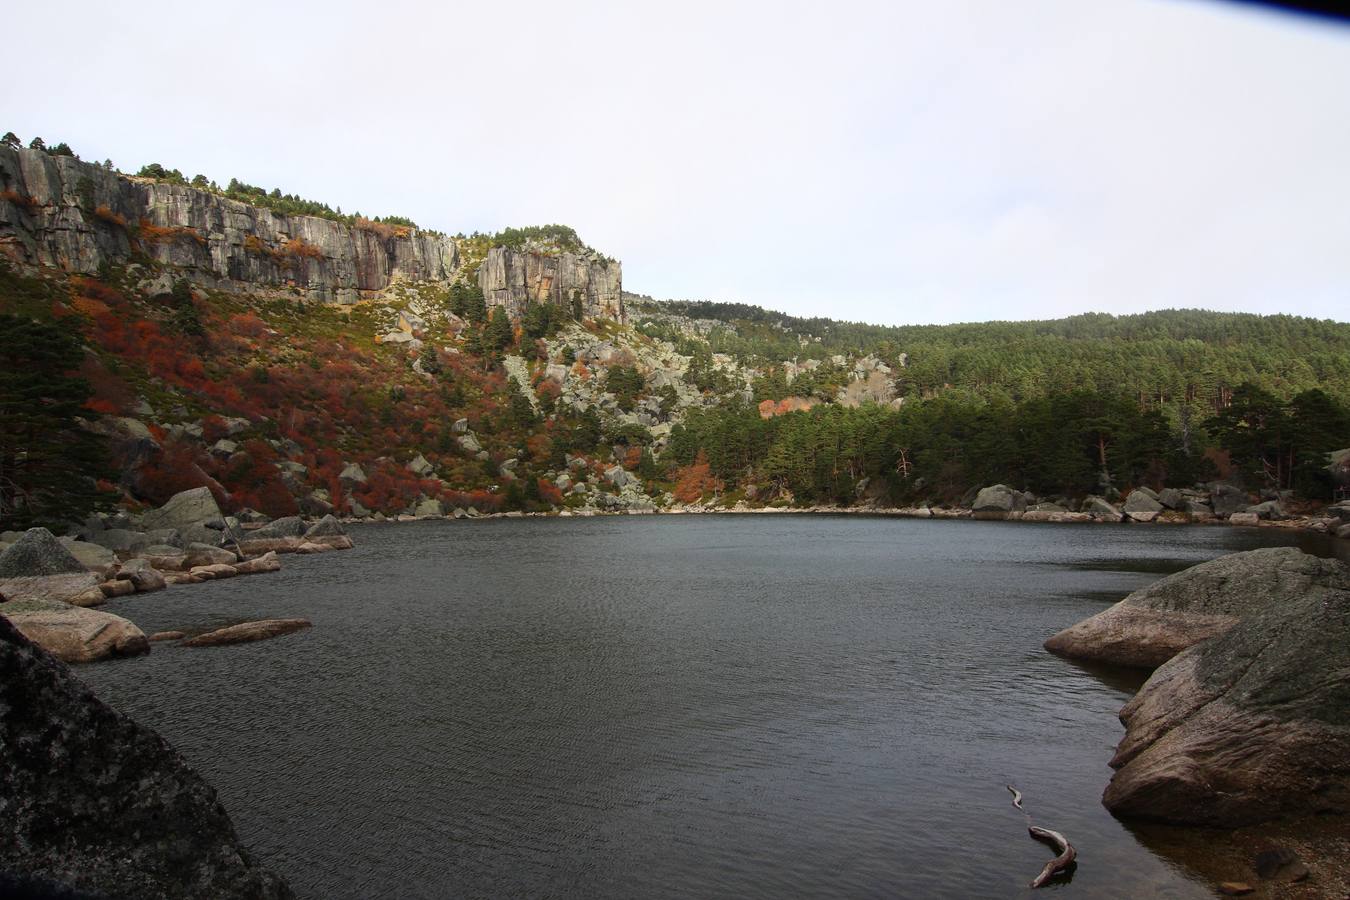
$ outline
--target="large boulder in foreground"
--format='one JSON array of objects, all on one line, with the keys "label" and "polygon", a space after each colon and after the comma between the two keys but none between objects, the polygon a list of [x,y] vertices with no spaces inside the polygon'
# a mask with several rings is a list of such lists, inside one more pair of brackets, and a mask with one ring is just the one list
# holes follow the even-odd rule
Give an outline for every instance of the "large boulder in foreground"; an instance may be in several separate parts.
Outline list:
[{"label": "large boulder in foreground", "polygon": [[1177,823],[1233,827],[1284,817],[1350,812],[1350,590],[1315,583],[1302,592],[1266,606],[1224,634],[1189,649],[1158,669],[1120,714],[1127,731],[1111,764],[1117,771],[1105,793],[1104,802],[1114,813]]},{"label": "large boulder in foreground", "polygon": [[150,898],[288,898],[292,893],[280,878],[253,865],[213,789],[158,735],[103,704],[63,665],[41,650],[0,617],[0,871],[29,885],[38,896],[65,896],[60,887],[98,896]]},{"label": "large boulder in foreground", "polygon": [[1155,668],[1198,642],[1223,634],[1243,619],[1267,607],[1278,607],[1301,597],[1315,586],[1350,589],[1350,567],[1336,560],[1321,559],[1292,548],[1266,548],[1224,556],[1168,576],[1132,594],[1110,608],[1054,635],[1044,645],[1047,650],[1063,656],[1141,668]]},{"label": "large boulder in foreground", "polygon": [[141,517],[142,528],[146,531],[161,529],[183,529],[187,527],[223,519],[222,513],[208,487],[199,487],[175,494],[160,508],[148,511]]},{"label": "large boulder in foreground", "polygon": [[111,657],[136,655],[149,652],[149,644],[142,630],[126,619],[112,614],[54,601],[30,600],[0,604],[0,617],[7,618],[27,638],[55,657],[69,663],[91,662]]},{"label": "large boulder in foreground", "polygon": [[25,532],[17,541],[0,552],[0,601],[56,601],[85,605],[98,605],[105,601],[99,586],[99,577],[90,571],[46,528],[32,528]]}]

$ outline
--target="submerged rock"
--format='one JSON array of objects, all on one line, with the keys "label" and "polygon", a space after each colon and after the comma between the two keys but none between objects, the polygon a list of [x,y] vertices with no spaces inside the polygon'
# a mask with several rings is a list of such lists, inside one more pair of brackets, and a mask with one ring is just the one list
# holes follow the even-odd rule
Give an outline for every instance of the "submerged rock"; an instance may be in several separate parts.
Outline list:
[{"label": "submerged rock", "polygon": [[290,633],[310,627],[312,623],[307,619],[294,618],[290,619],[270,619],[244,623],[220,629],[197,636],[183,642],[184,647],[206,647],[257,641]]},{"label": "submerged rock", "polygon": [[[1248,592],[1255,596],[1273,588],[1282,591],[1247,617],[1224,634],[1188,649],[1157,670],[1120,714],[1127,731],[1110,765],[1118,770],[1104,794],[1104,802],[1114,813],[1179,823],[1232,827],[1284,817],[1350,812],[1350,589],[1344,577],[1315,579],[1284,566],[1277,581],[1252,584]],[[1283,581],[1303,584],[1297,592],[1282,588]]]},{"label": "submerged rock", "polygon": [[62,661],[73,663],[92,662],[110,657],[138,655],[149,651],[148,643],[142,630],[126,619],[112,614],[59,602],[34,600],[0,604],[0,617],[6,618],[28,639]]},{"label": "submerged rock", "polygon": [[1268,548],[1227,555],[1173,574],[1135,592],[1108,609],[1052,636],[1044,645],[1046,649],[1060,655],[1134,667],[1155,668],[1188,647],[1229,630],[1242,619],[1270,606],[1279,606],[1303,596],[1315,585],[1350,589],[1350,568],[1340,561],[1316,558],[1293,548]]},{"label": "submerged rock", "polygon": [[[46,654],[0,616],[0,870],[12,877],[100,896],[150,898],[204,897],[273,899],[293,896],[283,880],[253,865],[215,793],[160,736],[105,705],[63,665]],[[62,896],[52,887],[43,891],[46,896]]]}]

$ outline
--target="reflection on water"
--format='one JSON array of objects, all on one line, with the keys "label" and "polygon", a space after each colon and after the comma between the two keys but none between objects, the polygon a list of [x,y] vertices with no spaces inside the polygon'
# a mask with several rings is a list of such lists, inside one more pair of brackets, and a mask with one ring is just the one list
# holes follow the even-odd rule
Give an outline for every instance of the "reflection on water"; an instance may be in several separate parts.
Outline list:
[{"label": "reflection on water", "polygon": [[1099,806],[1119,728],[1115,714],[1138,682],[1069,663],[1041,651],[1045,637],[1171,569],[1255,544],[1236,529],[1053,526],[844,517],[709,516],[415,523],[355,529],[356,551],[288,559],[282,573],[181,588],[109,604],[148,631],[271,616],[308,616],[314,628],[270,642],[201,650],[160,645],[147,657],[85,667],[79,671],[107,700],[160,731],[218,788],[245,841],[305,897],[569,896],[573,897],[1020,896],[1048,857],[1009,802],[1005,784],[1017,784],[1038,824],[1068,833],[1081,855],[1072,890],[1093,897],[1204,897],[1209,890],[1149,849]]}]

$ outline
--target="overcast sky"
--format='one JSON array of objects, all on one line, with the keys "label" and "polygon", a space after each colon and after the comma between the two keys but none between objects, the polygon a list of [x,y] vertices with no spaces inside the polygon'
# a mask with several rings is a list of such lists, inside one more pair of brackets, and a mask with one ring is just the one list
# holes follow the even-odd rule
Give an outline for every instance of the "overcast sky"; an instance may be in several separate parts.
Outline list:
[{"label": "overcast sky", "polygon": [[1204,0],[988,0],[984,2],[683,2],[679,4],[548,2],[98,3],[12,4],[6,13],[6,77],[0,81],[0,131],[67,141],[86,159],[109,157],[126,172],[153,160],[225,183],[231,176],[370,215],[396,213],[451,233],[557,221],[570,224],[592,245],[623,261],[625,288],[659,297],[736,300],[797,313],[889,323],[1022,319],[1187,306],[1350,319],[1350,27]]}]

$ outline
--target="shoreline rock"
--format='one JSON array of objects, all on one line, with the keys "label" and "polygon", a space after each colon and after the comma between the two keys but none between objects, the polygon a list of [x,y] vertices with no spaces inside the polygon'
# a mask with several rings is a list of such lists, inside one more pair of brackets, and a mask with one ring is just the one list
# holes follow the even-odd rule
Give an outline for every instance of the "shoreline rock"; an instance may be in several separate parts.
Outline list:
[{"label": "shoreline rock", "polygon": [[1320,559],[1293,548],[1266,548],[1223,556],[1168,576],[1135,592],[1108,609],[1055,634],[1044,643],[1045,649],[1058,655],[1138,668],[1155,668],[1192,645],[1227,632],[1241,620],[1267,607],[1292,602],[1317,585],[1350,589],[1350,567],[1336,560]]},{"label": "shoreline rock", "polygon": [[149,652],[149,644],[142,630],[125,618],[108,613],[58,602],[37,600],[0,603],[0,618],[6,619],[29,640],[57,658],[68,663],[92,662],[112,657],[131,656]]},{"label": "shoreline rock", "polygon": [[1310,814],[1350,812],[1350,589],[1315,583],[1298,594],[1268,604],[1220,636],[1193,646],[1159,668],[1119,714],[1127,730],[1110,764],[1116,771],[1102,800],[1113,813],[1182,824],[1229,827]]}]

